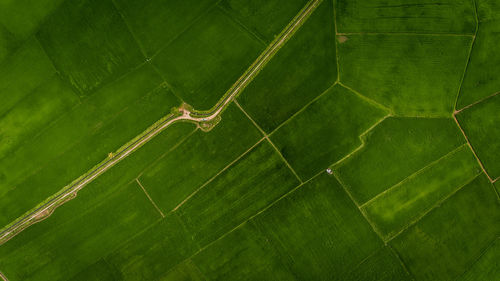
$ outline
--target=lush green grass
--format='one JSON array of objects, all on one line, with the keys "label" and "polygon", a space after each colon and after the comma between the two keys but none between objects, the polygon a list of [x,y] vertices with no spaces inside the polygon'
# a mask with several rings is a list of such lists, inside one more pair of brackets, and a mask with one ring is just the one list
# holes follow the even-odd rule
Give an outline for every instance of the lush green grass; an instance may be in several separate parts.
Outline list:
[{"label": "lush green grass", "polygon": [[24,43],[17,51],[0,64],[0,92],[2,99],[0,106],[0,116],[2,116],[13,107],[17,103],[36,89],[41,84],[52,77],[56,71],[40,45],[36,39],[32,38]]},{"label": "lush green grass", "polygon": [[138,46],[111,0],[78,0],[64,2],[60,7],[42,26],[37,36],[49,56],[60,73],[74,88],[82,96],[87,96],[101,86],[116,79],[134,68],[145,60]]},{"label": "lush green grass", "polygon": [[376,235],[347,194],[333,176],[327,175],[325,172],[273,206],[268,210],[255,218],[255,224],[274,246],[275,250],[281,254],[281,260],[290,270],[298,280],[343,280],[348,273],[372,253],[381,247],[382,242]]},{"label": "lush green grass", "polygon": [[324,1],[313,13],[308,20],[276,55],[243,92],[238,101],[265,132],[269,133],[333,84],[337,78],[333,16],[333,9],[331,1]]},{"label": "lush green grass", "polygon": [[449,117],[453,111],[455,101],[466,62],[472,37],[413,35],[379,35],[347,35],[342,38],[347,41],[338,44],[341,81],[366,96],[393,109],[396,114],[406,116],[436,116]]},{"label": "lush green grass", "polygon": [[342,86],[336,85],[314,102],[271,135],[271,139],[301,178],[305,180],[311,177],[347,155],[361,145],[360,135],[388,113],[369,103]]},{"label": "lush green grass", "polygon": [[114,0],[114,2],[123,16],[125,21],[129,24],[131,30],[137,38],[147,55],[151,56],[158,51],[169,42],[174,39],[179,35],[198,17],[207,11],[216,1],[212,0],[173,0],[154,0],[150,1],[120,0]]},{"label": "lush green grass", "polygon": [[263,50],[264,46],[217,7],[206,14],[174,41],[164,48],[158,55],[153,58],[153,63],[157,66],[178,95],[184,100],[198,110],[206,110],[214,106],[229,88],[245,71]]},{"label": "lush green grass", "polygon": [[474,5],[473,1],[467,0],[458,0],[447,2],[442,2],[437,0],[425,1],[417,1],[409,2],[405,0],[337,0],[337,10],[338,28],[339,32],[385,32],[389,33],[398,32],[418,33],[473,34],[475,30],[475,23]]},{"label": "lush green grass", "polygon": [[256,143],[260,137],[260,133],[242,112],[232,104],[224,113],[222,120],[214,129],[207,133],[199,130],[185,142],[145,171],[139,179],[161,209],[166,212],[171,211],[195,190]]},{"label": "lush green grass", "polygon": [[418,219],[438,203],[466,184],[482,172],[474,156],[467,145],[464,145],[436,161],[392,187],[363,206],[362,209],[384,237],[388,238],[396,234],[404,228]]},{"label": "lush green grass", "polygon": [[493,244],[487,249],[485,251],[479,259],[473,263],[468,271],[462,276],[457,280],[464,281],[489,280],[500,280],[500,240],[498,237]]},{"label": "lush green grass", "polygon": [[242,23],[253,33],[267,42],[271,42],[292,19],[306,4],[307,0],[278,0],[274,1],[264,0],[251,1],[239,0],[222,0],[219,5],[230,13],[234,18]]},{"label": "lush green grass", "polygon": [[76,275],[68,279],[70,281],[100,281],[104,280],[109,281],[122,280],[120,275],[104,260],[102,259],[97,262],[81,271]]},{"label": "lush green grass", "polygon": [[334,168],[359,204],[364,203],[378,194],[401,181],[427,165],[445,155],[465,142],[459,130],[451,119],[397,118],[391,118],[385,120],[366,136],[364,147],[338,166]]},{"label": "lush green grass", "polygon": [[500,218],[500,206],[490,182],[482,175],[459,191],[452,197],[402,234],[390,242],[398,251],[403,261],[417,280],[453,280],[465,271],[480,255],[491,242],[499,236],[500,226],[498,222]]},{"label": "lush green grass", "polygon": [[479,21],[482,22],[490,20],[500,19],[500,4],[498,1],[494,0],[477,0],[476,3],[478,11],[478,13]]},{"label": "lush green grass", "polygon": [[268,142],[262,142],[250,152],[241,158],[232,166],[196,193],[179,208],[176,212],[185,223],[188,230],[201,246],[213,241],[225,233],[251,217],[268,205],[298,185],[298,181]]},{"label": "lush green grass", "polygon": [[500,20],[495,21],[481,22],[479,30],[472,51],[469,64],[466,71],[461,91],[457,103],[457,110],[478,101],[500,91],[500,82],[497,73],[498,66],[500,63],[500,56],[497,44],[500,39]]},{"label": "lush green grass", "polygon": [[[158,88],[159,78],[150,67],[145,67],[106,87],[65,115],[35,138],[21,147],[10,155],[0,160],[0,167],[2,167],[2,193],[7,195],[0,198],[1,215],[0,220],[2,225],[8,223],[87,171],[96,164],[106,158],[108,153],[114,151],[147,128],[153,123],[168,113],[171,107],[176,105],[180,102],[166,89]],[[117,91],[121,93],[119,100],[115,95]]]},{"label": "lush green grass", "polygon": [[500,163],[498,157],[500,150],[500,128],[499,124],[500,120],[500,95],[496,95],[476,105],[466,109],[456,116],[476,153],[483,164],[488,174],[494,179],[500,177]]}]

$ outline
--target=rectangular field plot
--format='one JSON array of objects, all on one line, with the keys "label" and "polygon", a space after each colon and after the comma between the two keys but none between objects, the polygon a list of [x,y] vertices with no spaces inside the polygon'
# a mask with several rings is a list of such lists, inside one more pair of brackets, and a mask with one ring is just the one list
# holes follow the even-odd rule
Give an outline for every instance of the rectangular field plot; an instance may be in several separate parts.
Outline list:
[{"label": "rectangular field plot", "polygon": [[124,17],[125,22],[127,22],[148,56],[151,56],[181,33],[194,21],[202,14],[206,12],[217,1],[213,0],[155,0],[151,1],[121,0],[113,0],[118,9]]},{"label": "rectangular field plot", "polygon": [[466,143],[456,125],[451,119],[425,118],[391,118],[386,119],[365,136],[363,148],[334,168],[343,182],[360,205],[366,202],[375,196],[400,182],[432,162],[442,157],[461,145]]},{"label": "rectangular field plot", "polygon": [[477,161],[467,145],[462,145],[457,149],[413,174],[401,182],[391,187],[362,206],[362,209],[370,220],[384,237],[386,239],[396,234],[404,228],[412,223],[423,215],[435,205],[460,188],[481,173],[481,169],[478,164]]},{"label": "rectangular field plot", "polygon": [[440,33],[463,34],[473,34],[475,30],[474,5],[473,1],[465,0],[458,0],[446,2],[435,0],[426,1],[388,0],[337,0],[337,20],[339,32],[382,32],[392,33],[397,32],[420,33]]},{"label": "rectangular field plot", "polygon": [[181,96],[183,100],[198,110],[208,110],[219,100],[230,87],[245,71],[264,49],[263,44],[258,41],[249,33],[227,16],[225,12],[216,7],[206,14],[174,41],[164,48],[153,58],[153,62],[163,74],[176,93]]},{"label": "rectangular field plot", "polygon": [[87,267],[71,278],[67,279],[69,281],[117,281],[122,280],[121,275],[104,260],[102,259],[97,262],[88,267]]},{"label": "rectangular field plot", "polygon": [[500,2],[499,2],[495,0],[481,0],[476,2],[478,13],[478,15],[480,23],[487,21],[492,20],[500,19]]},{"label": "rectangular field plot", "polygon": [[237,100],[253,119],[268,133],[272,131],[279,125],[328,88],[335,82],[337,77],[333,14],[333,9],[331,1],[324,1],[289,41],[278,52],[248,86]]},{"label": "rectangular field plot", "polygon": [[382,242],[373,231],[362,215],[335,178],[325,172],[298,189],[253,219],[254,223],[269,240],[281,255],[281,259],[298,280],[342,280],[356,266],[382,246]]},{"label": "rectangular field plot", "polygon": [[290,164],[303,180],[306,180],[340,159],[361,145],[360,135],[383,117],[387,112],[367,102],[352,92],[341,86],[336,85],[298,114],[291,119],[271,135],[272,140]]},{"label": "rectangular field plot", "polygon": [[500,63],[500,55],[497,44],[500,39],[500,17],[499,20],[481,23],[474,44],[461,89],[457,102],[457,110],[485,98],[495,93],[500,92],[500,82],[498,78],[498,66]]},{"label": "rectangular field plot", "polygon": [[202,247],[229,231],[252,216],[299,184],[297,180],[273,148],[266,142],[262,142],[250,152],[245,155],[232,166],[195,194],[176,211],[185,223],[188,230]]},{"label": "rectangular field plot", "polygon": [[116,79],[134,68],[145,60],[138,46],[111,0],[78,0],[63,3],[60,7],[42,26],[37,36],[46,51],[56,67],[67,80],[82,97],[89,95],[99,87]]},{"label": "rectangular field plot", "polygon": [[500,105],[500,94],[499,94],[464,110],[457,114],[456,117],[478,157],[484,166],[490,178],[495,179],[500,177]]},{"label": "rectangular field plot", "polygon": [[241,0],[224,0],[218,4],[233,16],[236,20],[240,22],[255,34],[267,42],[270,43],[293,18],[304,7],[308,1],[306,0],[255,0],[251,1]]},{"label": "rectangular field plot", "polygon": [[193,263],[208,280],[231,280],[237,276],[239,280],[275,280],[292,281],[297,279],[294,276],[282,262],[283,260],[268,239],[260,233],[258,229],[251,223],[246,223],[226,236],[212,244],[192,258]]},{"label": "rectangular field plot", "polygon": [[223,114],[220,123],[208,133],[199,130],[191,136],[181,145],[166,155],[142,174],[140,180],[146,189],[158,205],[166,213],[173,209],[208,180],[219,172],[255,144],[261,137],[258,131],[236,106],[230,105]]},{"label": "rectangular field plot", "polygon": [[31,38],[24,43],[16,52],[12,54],[0,64],[0,94],[2,98],[0,105],[0,117],[8,111],[18,102],[31,93],[41,84],[51,78],[56,72],[50,60],[45,53],[43,49],[35,38]]},{"label": "rectangular field plot", "polygon": [[414,225],[390,242],[399,253],[403,261],[417,280],[454,280],[466,270],[497,237],[500,230],[500,206],[489,181],[482,174],[443,203],[440,207],[435,209]]},{"label": "rectangular field plot", "polygon": [[392,108],[397,115],[405,116],[434,117],[449,117],[453,111],[454,104],[467,60],[472,37],[415,35],[376,35],[347,35],[338,38],[344,43],[338,43],[340,71],[340,81],[364,95],[388,107]]},{"label": "rectangular field plot", "polygon": [[[6,195],[0,198],[0,224],[5,225],[75,179],[106,158],[109,152],[113,152],[121,146],[126,143],[169,112],[171,107],[180,103],[171,92],[158,86],[159,78],[149,66],[132,73],[125,78],[102,89],[93,96],[57,120],[57,122],[15,151],[11,155],[0,160],[1,171],[3,179],[0,183],[1,192]],[[118,97],[114,95],[117,91],[122,94]]]},{"label": "rectangular field plot", "polygon": [[[47,280],[63,280],[69,276],[73,276],[92,264],[133,235],[160,218],[159,214],[149,202],[145,195],[136,183],[132,182],[91,208],[82,208],[79,198],[73,200],[61,207],[48,219],[25,230],[20,234],[0,247],[0,264],[2,264],[2,271],[13,280],[34,280],[38,281]],[[89,192],[88,188],[81,191],[81,193]],[[39,224],[44,226],[38,228]],[[60,219],[64,217],[68,219]]]}]

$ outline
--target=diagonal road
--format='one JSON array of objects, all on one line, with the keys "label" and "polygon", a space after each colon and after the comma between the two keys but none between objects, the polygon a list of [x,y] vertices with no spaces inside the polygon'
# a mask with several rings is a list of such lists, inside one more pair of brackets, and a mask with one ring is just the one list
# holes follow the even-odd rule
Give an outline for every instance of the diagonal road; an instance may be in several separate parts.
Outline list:
[{"label": "diagonal road", "polygon": [[80,190],[99,176],[128,156],[172,124],[181,121],[193,122],[199,124],[206,124],[219,116],[223,111],[234,99],[253,79],[259,72],[270,60],[276,53],[294,34],[320,4],[323,0],[311,0],[294,18],[287,26],[273,41],[254,62],[249,68],[233,85],[225,94],[221,100],[210,110],[202,112],[193,110],[192,112],[186,109],[181,109],[179,114],[175,115],[171,114],[158,122],[137,137],[130,143],[121,148],[111,157],[105,160],[100,164],[67,186],[40,205],[4,228],[0,233],[0,245],[4,243],[31,225],[47,217],[59,206],[65,202],[74,198]]}]

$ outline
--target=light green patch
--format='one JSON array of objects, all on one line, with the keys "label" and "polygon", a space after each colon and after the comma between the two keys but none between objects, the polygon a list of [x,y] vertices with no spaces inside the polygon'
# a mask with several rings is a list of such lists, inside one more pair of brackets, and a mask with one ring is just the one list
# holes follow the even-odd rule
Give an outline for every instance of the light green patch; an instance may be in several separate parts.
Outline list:
[{"label": "light green patch", "polygon": [[406,116],[433,117],[449,117],[452,113],[464,69],[466,64],[472,38],[451,36],[446,37],[421,35],[382,35],[347,35],[348,40],[338,45],[341,82],[354,89],[367,97],[393,109],[397,115]]},{"label": "light green patch", "polygon": [[406,231],[390,242],[397,250],[402,259],[417,280],[454,280],[462,274],[470,264],[479,257],[482,251],[497,237],[500,230],[500,206],[489,181],[483,175],[478,177],[447,200],[440,207],[435,209]]},{"label": "light green patch", "polygon": [[437,203],[443,200],[454,192],[462,187],[472,179],[482,172],[474,156],[467,145],[463,145],[449,154],[442,158],[426,166],[426,167],[375,197],[362,207],[362,209],[370,220],[382,234],[386,240],[404,229],[405,226],[409,225],[417,220],[428,211]]},{"label": "light green patch", "polygon": [[466,142],[453,120],[449,119],[431,118],[427,119],[421,118],[390,118],[386,119],[365,136],[363,147],[344,161],[334,168],[345,185],[359,204],[363,204],[373,197],[406,178],[432,162],[440,158]]}]

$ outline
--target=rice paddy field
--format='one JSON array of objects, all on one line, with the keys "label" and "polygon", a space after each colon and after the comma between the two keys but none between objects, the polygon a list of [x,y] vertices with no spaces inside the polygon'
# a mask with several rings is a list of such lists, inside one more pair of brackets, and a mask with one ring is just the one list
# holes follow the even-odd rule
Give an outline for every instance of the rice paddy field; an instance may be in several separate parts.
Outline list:
[{"label": "rice paddy field", "polygon": [[415,1],[389,0],[0,0],[0,281],[78,281],[303,280],[376,281],[423,280],[500,281],[500,43],[500,2],[496,0]]}]

